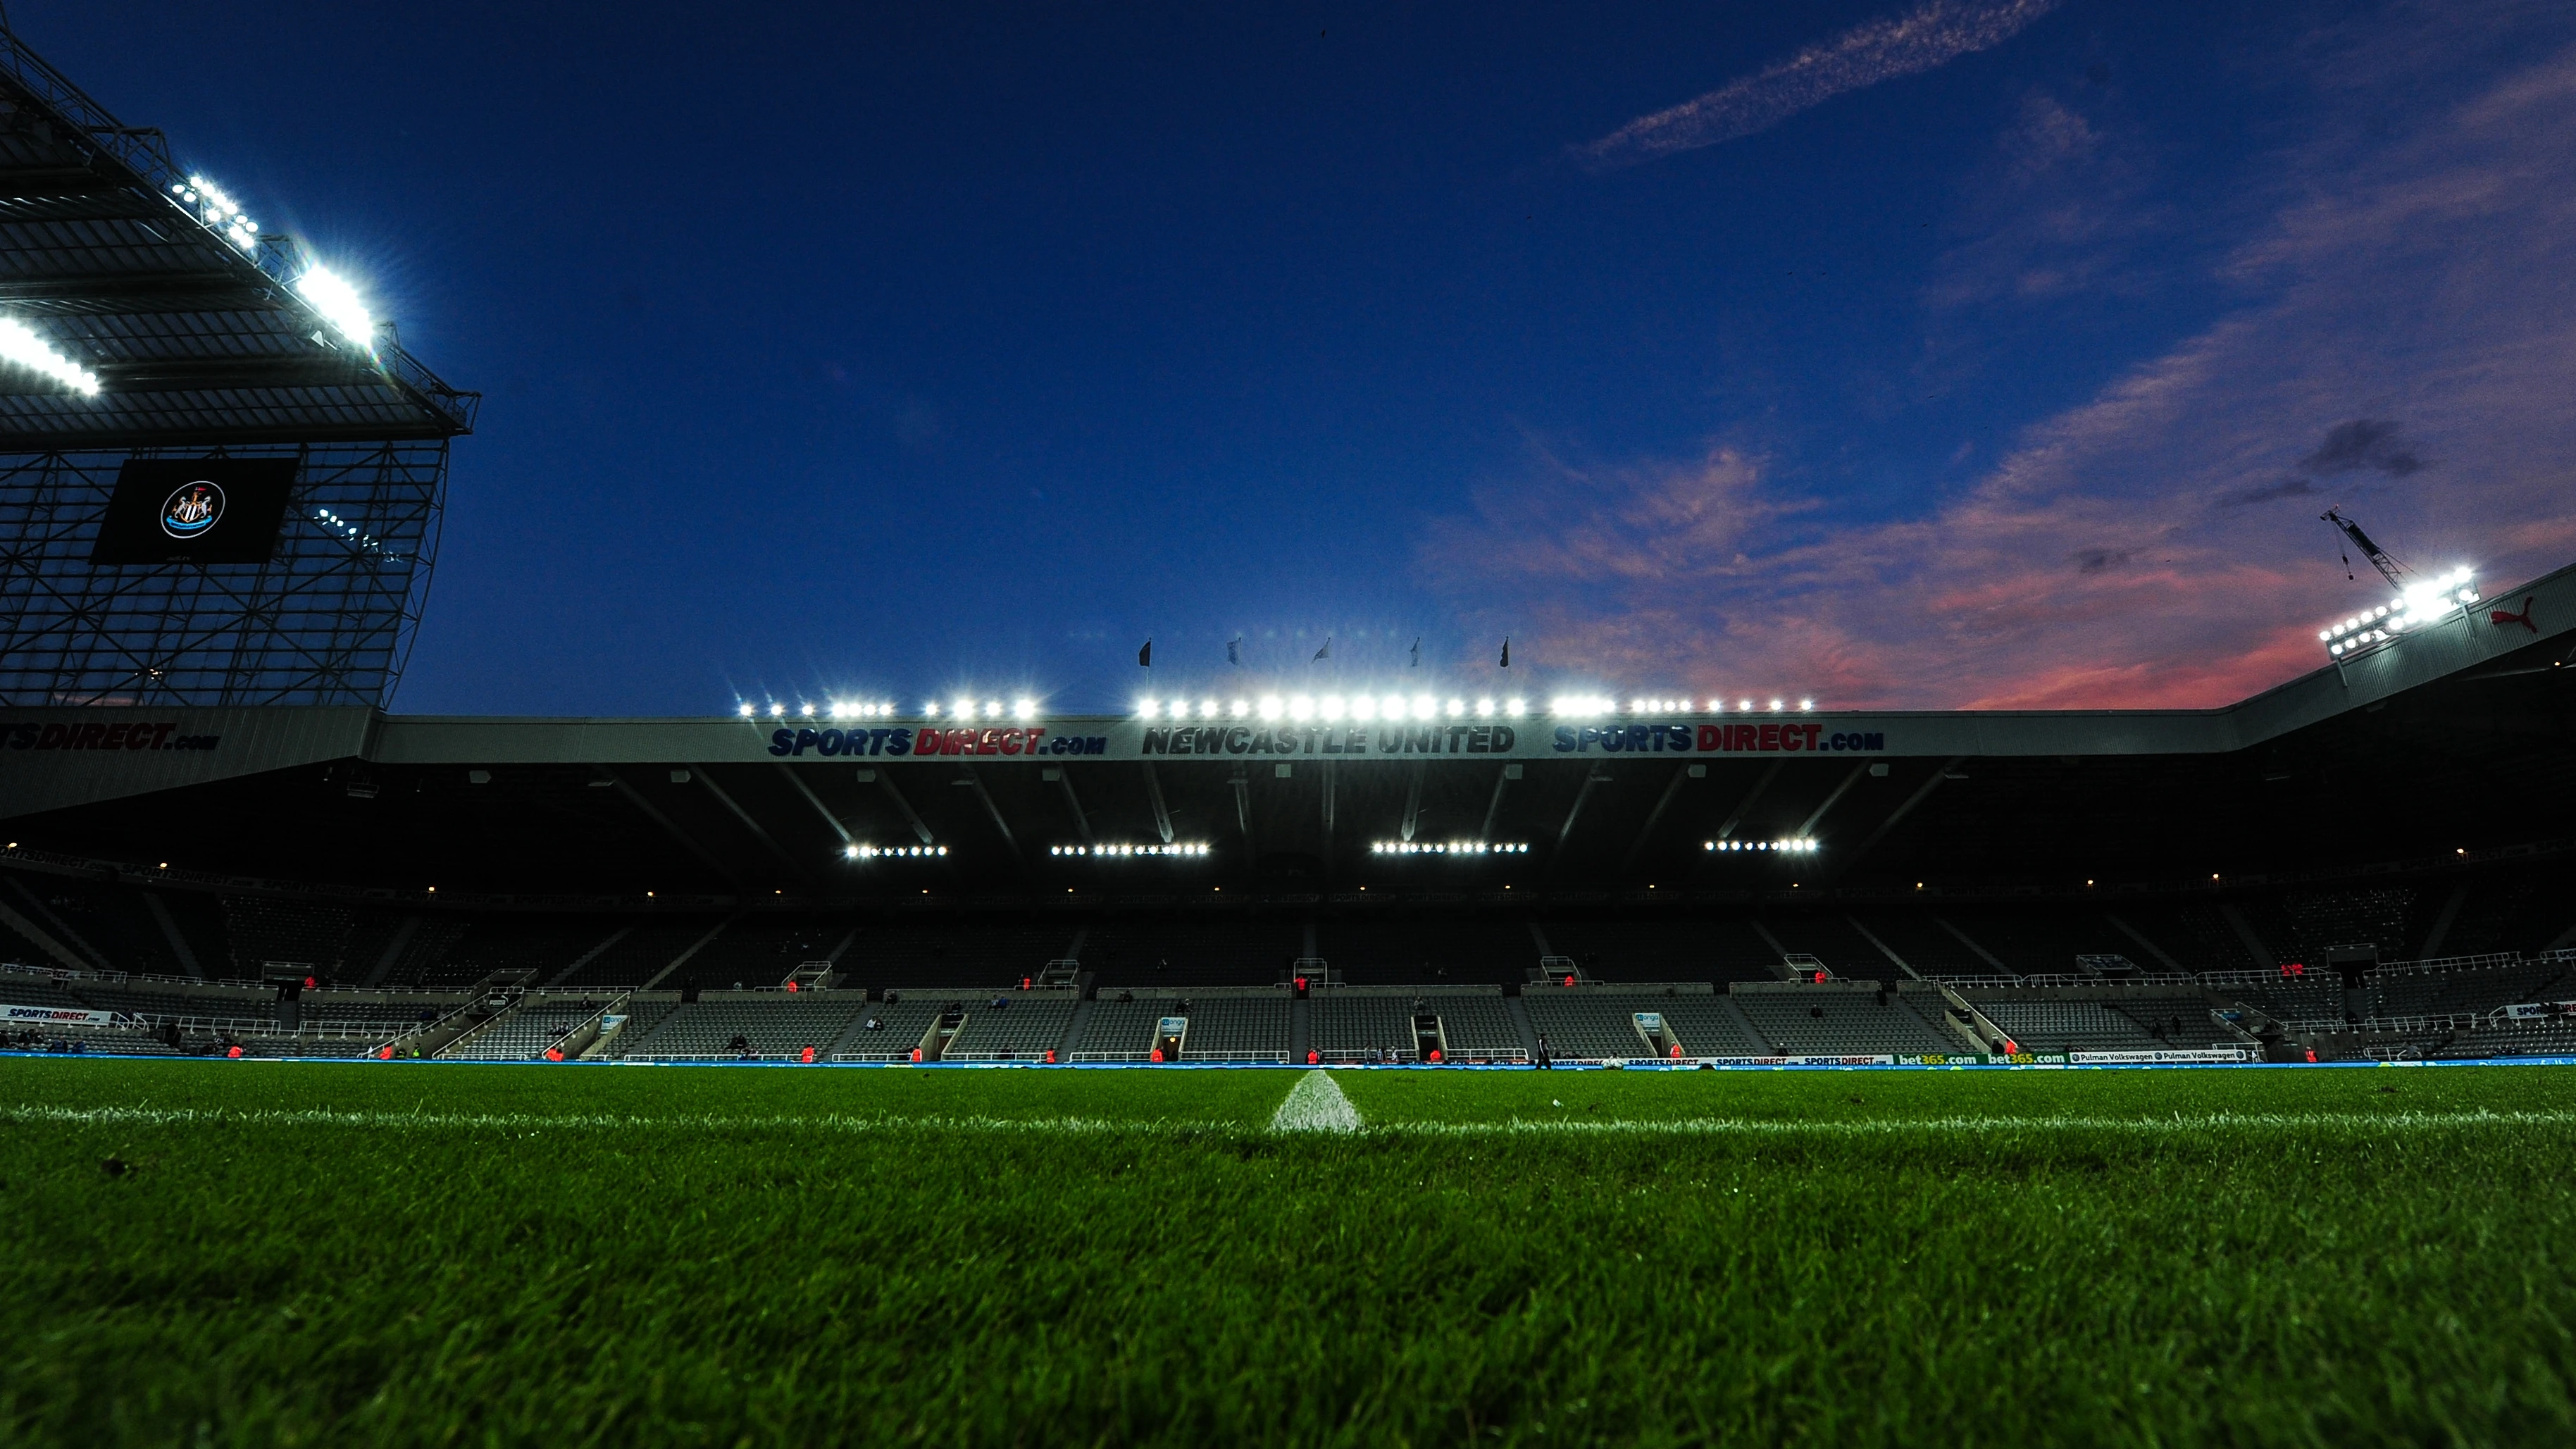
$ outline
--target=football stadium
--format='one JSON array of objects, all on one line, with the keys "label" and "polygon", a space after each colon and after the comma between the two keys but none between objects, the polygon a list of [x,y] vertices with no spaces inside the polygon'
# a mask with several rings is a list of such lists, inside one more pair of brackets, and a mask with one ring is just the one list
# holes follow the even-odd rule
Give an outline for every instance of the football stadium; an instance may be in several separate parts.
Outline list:
[{"label": "football stadium", "polygon": [[698,718],[453,717],[389,708],[426,609],[453,449],[470,455],[480,400],[408,353],[344,280],[13,37],[0,37],[0,594],[1,1194],[18,1241],[0,1415],[17,1442],[1522,1441],[2559,1442],[2576,1428],[2576,1290],[2560,1266],[2576,1132],[2576,566],[2533,579],[2405,569],[2342,524],[2390,586],[2369,609],[2319,621],[2312,670],[2211,710],[1854,711],[1822,698],[1521,689],[1510,667],[1443,684],[1406,670],[1324,691],[1155,667],[1124,709],[1070,714],[1015,692],[729,699]]}]

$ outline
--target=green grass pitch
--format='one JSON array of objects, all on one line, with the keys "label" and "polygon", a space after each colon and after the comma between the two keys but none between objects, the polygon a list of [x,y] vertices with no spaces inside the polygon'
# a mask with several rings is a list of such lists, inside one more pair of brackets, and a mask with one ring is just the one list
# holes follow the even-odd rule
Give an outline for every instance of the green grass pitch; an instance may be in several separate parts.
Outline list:
[{"label": "green grass pitch", "polygon": [[1311,1444],[1548,1443],[2459,1444],[2576,1442],[2576,1070],[2538,1068],[2154,1072],[1334,1073],[1359,1131],[1274,1131],[1299,1072],[803,1070],[0,1059],[0,1196],[11,1263],[0,1301],[0,1438],[15,1444]]}]

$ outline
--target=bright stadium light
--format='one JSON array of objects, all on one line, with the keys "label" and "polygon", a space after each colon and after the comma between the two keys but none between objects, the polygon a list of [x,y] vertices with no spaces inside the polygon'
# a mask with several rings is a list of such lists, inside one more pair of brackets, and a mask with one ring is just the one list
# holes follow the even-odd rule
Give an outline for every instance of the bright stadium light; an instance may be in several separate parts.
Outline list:
[{"label": "bright stadium light", "polygon": [[1526,712],[1526,702],[1519,698],[1513,698],[1505,704],[1505,713],[1509,716],[1515,718],[1523,717]]},{"label": "bright stadium light", "polygon": [[1315,705],[1312,698],[1301,694],[1292,696],[1289,701],[1289,714],[1291,719],[1302,722],[1311,719],[1315,712]]},{"label": "bright stadium light", "polygon": [[1036,703],[1032,700],[1023,697],[1012,704],[1012,715],[1016,720],[1026,721],[1036,717]]},{"label": "bright stadium light", "polygon": [[1328,694],[1321,697],[1318,704],[1318,712],[1321,718],[1328,722],[1339,721],[1345,713],[1345,699],[1337,694]]},{"label": "bright stadium light", "polygon": [[755,712],[755,707],[748,701],[738,702],[737,712],[740,717],[751,718]]},{"label": "bright stadium light", "polygon": [[1802,711],[1811,711],[1814,707],[1814,701],[1810,698],[1801,698],[1798,703],[1798,708]]},{"label": "bright stadium light", "polygon": [[1281,717],[1284,707],[1282,699],[1276,695],[1264,696],[1258,701],[1257,711],[1260,719],[1275,721]]},{"label": "bright stadium light", "polygon": [[1780,699],[1774,698],[1769,703],[1769,709],[1773,712],[1777,712],[1781,710],[1784,702]]},{"label": "bright stadium light", "polygon": [[1202,718],[1214,719],[1219,717],[1220,707],[1218,701],[1212,698],[1202,700],[1200,708]]},{"label": "bright stadium light", "polygon": [[937,718],[941,708],[936,700],[926,701],[923,707],[923,715],[927,718]]},{"label": "bright stadium light", "polygon": [[785,704],[778,702],[772,702],[769,709],[769,713],[772,718],[782,718],[785,714]]},{"label": "bright stadium light", "polygon": [[1495,713],[1495,702],[1489,697],[1477,699],[1474,707],[1476,715],[1480,718],[1489,718]]},{"label": "bright stadium light", "polygon": [[1246,717],[1249,709],[1249,701],[1238,698],[1231,701],[1228,708],[1229,717],[1239,719]]},{"label": "bright stadium light", "polygon": [[1435,701],[1431,695],[1416,695],[1412,702],[1412,714],[1415,719],[1430,720],[1435,714]]},{"label": "bright stadium light", "polygon": [[1353,697],[1350,702],[1350,711],[1352,718],[1362,721],[1374,720],[1378,712],[1377,701],[1373,696],[1362,694]]},{"label": "bright stadium light", "polygon": [[812,719],[816,713],[815,705],[810,703],[803,703],[800,707],[801,717]]},{"label": "bright stadium light", "polygon": [[1379,701],[1379,711],[1382,716],[1391,720],[1401,720],[1406,712],[1405,701],[1401,695],[1388,694]]},{"label": "bright stadium light", "polygon": [[1446,715],[1453,718],[1460,717],[1465,713],[1466,706],[1464,700],[1453,698],[1446,702],[1444,709]]},{"label": "bright stadium light", "polygon": [[349,340],[371,351],[374,344],[375,320],[353,286],[326,267],[316,265],[307,269],[295,282],[296,291]]},{"label": "bright stadium light", "polygon": [[255,249],[259,227],[230,197],[200,175],[191,175],[186,183],[172,183],[170,192],[205,225],[223,236],[246,253]]},{"label": "bright stadium light", "polygon": [[101,390],[97,375],[58,352],[26,324],[14,318],[0,318],[0,357],[51,378],[73,392],[93,396]]},{"label": "bright stadium light", "polygon": [[1158,718],[1160,710],[1159,702],[1150,696],[1138,699],[1135,711],[1139,718],[1150,720]]}]

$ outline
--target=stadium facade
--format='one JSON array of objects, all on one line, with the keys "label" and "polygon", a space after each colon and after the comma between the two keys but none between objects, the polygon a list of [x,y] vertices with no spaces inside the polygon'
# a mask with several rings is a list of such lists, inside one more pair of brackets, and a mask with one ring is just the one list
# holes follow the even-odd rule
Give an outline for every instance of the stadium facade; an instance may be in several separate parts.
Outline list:
[{"label": "stadium facade", "polygon": [[1417,1062],[2069,1059],[2425,1058],[2559,1051],[2576,979],[2569,687],[2576,569],[2487,597],[2458,585],[2321,629],[2319,670],[2233,707],[2207,711],[1851,712],[1764,701],[1548,700],[1431,695],[1253,698],[1170,689],[1149,713],[1055,716],[1034,701],[968,700],[911,715],[848,706],[708,719],[466,719],[387,713],[428,590],[452,440],[472,429],[475,398],[437,379],[320,264],[6,36],[0,40],[0,813],[0,1001],[21,1041],[154,1052],[646,1060]]}]

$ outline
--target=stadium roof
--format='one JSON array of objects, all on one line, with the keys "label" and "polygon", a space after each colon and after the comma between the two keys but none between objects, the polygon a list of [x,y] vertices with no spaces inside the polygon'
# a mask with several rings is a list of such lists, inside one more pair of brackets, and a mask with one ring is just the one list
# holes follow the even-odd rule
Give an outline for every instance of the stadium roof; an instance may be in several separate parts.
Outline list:
[{"label": "stadium roof", "polygon": [[1472,721],[1374,727],[1358,751],[1344,728],[1055,716],[1029,721],[447,719],[343,709],[59,709],[0,712],[0,816],[17,846],[157,867],[348,884],[397,899],[453,901],[466,892],[759,902],[987,903],[1538,902],[1550,899],[1824,898],[1837,893],[2125,888],[2523,851],[2576,834],[2575,570],[2570,568],[2224,710],[1697,715],[1528,720],[1509,737]]},{"label": "stadium roof", "polygon": [[479,396],[452,388],[401,348],[390,329],[357,322],[295,240],[257,227],[213,179],[180,168],[158,130],[126,126],[5,29],[0,29],[0,315],[33,333],[32,345],[95,379],[95,393],[32,366],[0,363],[0,451],[27,452],[181,444],[444,438],[472,431]]}]

